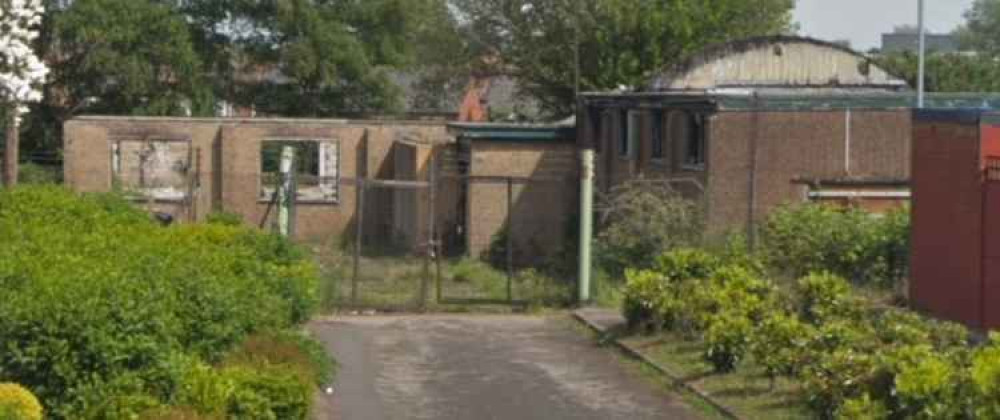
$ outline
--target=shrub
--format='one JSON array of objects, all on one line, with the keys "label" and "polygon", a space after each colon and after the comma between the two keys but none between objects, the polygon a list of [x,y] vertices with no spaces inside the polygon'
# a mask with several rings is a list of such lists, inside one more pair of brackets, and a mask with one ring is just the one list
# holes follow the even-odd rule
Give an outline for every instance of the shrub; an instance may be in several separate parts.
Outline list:
[{"label": "shrub", "polygon": [[641,329],[645,330],[662,328],[673,321],[669,316],[674,292],[670,288],[669,280],[659,273],[647,270],[642,271],[630,270],[626,272],[627,281],[624,294],[623,307],[624,316],[630,329]]},{"label": "shrub", "polygon": [[841,420],[887,420],[891,418],[891,413],[884,403],[880,401],[871,399],[869,395],[866,394],[859,398],[855,398],[845,401],[838,414],[837,418]]},{"label": "shrub", "polygon": [[227,418],[287,419],[304,420],[308,418],[315,387],[301,379],[295,372],[290,372],[279,366],[272,367],[234,367],[223,370],[222,375],[234,385],[234,390],[228,402]]},{"label": "shrub", "polygon": [[840,410],[845,401],[863,397],[872,382],[876,379],[877,365],[873,355],[868,352],[845,347],[826,353],[819,353],[820,357],[804,367],[803,372],[803,389],[809,406],[822,416],[827,418],[835,416]]},{"label": "shrub", "polygon": [[907,259],[909,238],[909,213],[907,209],[901,209],[880,217],[857,209],[845,209],[824,205],[810,204],[780,208],[771,214],[760,230],[764,256],[768,265],[795,276],[801,276],[811,272],[827,271],[862,284],[890,287],[905,275],[908,265]]},{"label": "shrub", "polygon": [[57,187],[26,187],[0,192],[0,347],[0,369],[5,377],[30,386],[40,396],[53,417],[60,418],[79,413],[71,409],[92,405],[96,411],[118,414],[116,406],[106,404],[101,408],[87,402],[86,393],[113,392],[124,412],[135,413],[146,402],[165,400],[172,391],[156,384],[173,384],[171,367],[163,364],[180,354],[210,362],[218,361],[233,347],[255,331],[283,329],[307,320],[316,306],[318,282],[317,270],[299,249],[284,239],[241,228],[215,225],[196,225],[162,228],[152,222],[147,214],[112,195],[78,195]]},{"label": "shrub", "polygon": [[926,419],[964,418],[966,404],[961,397],[965,381],[961,377],[961,372],[953,363],[940,355],[930,345],[906,347],[894,356],[893,362],[898,363],[898,372],[895,377],[894,389],[898,404],[897,414],[907,418]]},{"label": "shrub", "polygon": [[797,284],[800,303],[800,314],[802,318],[813,324],[818,324],[831,319],[855,315],[859,312],[858,302],[852,298],[850,285],[844,279],[829,273],[809,275],[800,279]]},{"label": "shrub", "polygon": [[981,349],[973,356],[971,368],[971,376],[976,404],[975,413],[977,418],[1000,418],[1000,336],[993,336],[991,345]]},{"label": "shrub", "polygon": [[816,334],[815,329],[811,326],[800,321],[795,317],[778,312],[766,317],[758,326],[754,332],[751,350],[755,360],[764,368],[765,372],[772,380],[779,376],[793,376],[798,374],[808,361],[810,343]]},{"label": "shrub", "polygon": [[15,420],[42,420],[43,416],[43,410],[37,398],[31,392],[17,384],[4,383],[0,383],[0,418]]},{"label": "shrub", "polygon": [[334,371],[334,364],[321,343],[302,332],[289,331],[258,333],[246,338],[242,344],[225,357],[223,364],[227,366],[238,366],[242,365],[251,366],[258,365],[283,366],[301,375],[305,380],[318,386],[329,384],[332,380]]},{"label": "shrub", "polygon": [[720,267],[720,261],[712,255],[699,249],[687,248],[680,248],[663,254],[656,259],[654,270],[670,281],[675,282],[690,280],[706,280],[711,278]]},{"label": "shrub", "polygon": [[600,228],[595,245],[595,262],[612,276],[620,276],[629,268],[646,269],[653,268],[654,260],[650,257],[662,254],[675,248],[695,246],[701,242],[703,221],[701,210],[697,203],[684,198],[664,183],[645,180],[634,180],[614,188],[608,196],[603,199],[600,205]]},{"label": "shrub", "polygon": [[750,320],[743,314],[737,312],[727,311],[713,317],[705,336],[705,346],[704,357],[713,367],[716,372],[722,373],[731,372],[744,357],[749,347],[753,326]]},{"label": "shrub", "polygon": [[236,213],[223,211],[212,211],[206,218],[206,223],[234,227],[243,226],[245,222],[242,216]]}]

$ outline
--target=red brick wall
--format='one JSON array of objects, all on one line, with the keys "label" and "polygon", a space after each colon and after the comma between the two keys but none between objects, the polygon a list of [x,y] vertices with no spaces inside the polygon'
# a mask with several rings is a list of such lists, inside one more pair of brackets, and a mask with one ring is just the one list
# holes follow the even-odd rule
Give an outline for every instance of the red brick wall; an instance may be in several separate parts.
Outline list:
[{"label": "red brick wall", "polygon": [[[781,204],[806,201],[808,189],[795,181],[799,179],[878,178],[904,179],[909,176],[910,115],[908,111],[879,111],[851,110],[851,123],[847,122],[846,111],[835,111],[769,112],[721,112],[710,119],[707,159],[708,225],[714,233],[745,228],[750,213],[752,168],[756,159],[755,192],[756,198],[753,212],[758,222]],[[845,165],[848,148],[846,138],[848,124],[850,128],[850,166]],[[756,158],[753,146],[756,141]]]},{"label": "red brick wall", "polygon": [[937,122],[917,122],[913,128],[913,172],[912,185],[913,218],[910,299],[915,306],[946,319],[963,322],[974,327],[981,327],[981,247],[983,194],[981,188],[979,125]]}]

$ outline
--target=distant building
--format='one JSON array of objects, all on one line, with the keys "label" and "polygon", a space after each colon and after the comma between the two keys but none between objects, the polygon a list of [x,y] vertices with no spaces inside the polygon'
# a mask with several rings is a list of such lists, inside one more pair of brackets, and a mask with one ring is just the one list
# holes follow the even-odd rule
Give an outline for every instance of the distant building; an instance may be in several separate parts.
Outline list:
[{"label": "distant building", "polygon": [[[907,32],[883,33],[881,52],[886,53],[911,52],[918,52],[919,48],[919,34]],[[956,36],[949,34],[928,34],[925,35],[925,42],[927,51],[943,53],[959,52],[959,44]]]}]

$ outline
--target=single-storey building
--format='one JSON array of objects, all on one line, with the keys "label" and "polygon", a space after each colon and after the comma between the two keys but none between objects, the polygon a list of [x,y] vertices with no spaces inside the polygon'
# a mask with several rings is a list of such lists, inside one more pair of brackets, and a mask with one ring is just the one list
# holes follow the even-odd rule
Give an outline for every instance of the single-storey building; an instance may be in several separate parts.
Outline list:
[{"label": "single-storey building", "polygon": [[[596,149],[598,189],[605,191],[636,177],[660,179],[675,185],[678,191],[703,203],[710,232],[719,233],[751,226],[776,207],[788,202],[817,201],[851,203],[878,210],[897,206],[909,199],[911,112],[917,98],[904,81],[893,76],[862,55],[840,45],[804,38],[781,36],[750,39],[714,47],[652,77],[648,84],[637,91],[589,93],[579,97],[579,146]],[[994,108],[1000,104],[1000,96],[950,94],[929,96],[928,103],[936,107]]]}]

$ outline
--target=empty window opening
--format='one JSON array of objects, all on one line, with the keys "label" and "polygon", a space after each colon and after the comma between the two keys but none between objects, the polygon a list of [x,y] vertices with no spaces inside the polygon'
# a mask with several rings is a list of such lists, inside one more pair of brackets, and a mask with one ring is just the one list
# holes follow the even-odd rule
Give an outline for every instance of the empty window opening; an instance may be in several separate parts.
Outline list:
[{"label": "empty window opening", "polygon": [[685,138],[685,142],[683,166],[689,169],[703,169],[705,165],[706,151],[706,142],[705,117],[701,114],[692,113],[687,115],[687,128]]},{"label": "empty window opening", "polygon": [[334,203],[339,202],[339,183],[340,155],[339,142],[318,140],[268,140],[261,143],[261,178],[260,199],[266,201],[274,199],[278,187],[281,181],[280,171],[282,150],[287,146],[291,146],[295,153],[294,168],[297,196],[297,200],[301,202]]},{"label": "empty window opening", "polygon": [[666,140],[664,135],[663,124],[664,117],[663,112],[655,111],[652,113],[651,132],[651,155],[652,159],[662,160],[665,156],[665,144]]},{"label": "empty window opening", "polygon": [[119,140],[111,142],[112,183],[113,188],[133,197],[163,201],[181,201],[188,197],[195,181],[191,179],[191,141],[181,140],[149,138],[151,139]]}]

